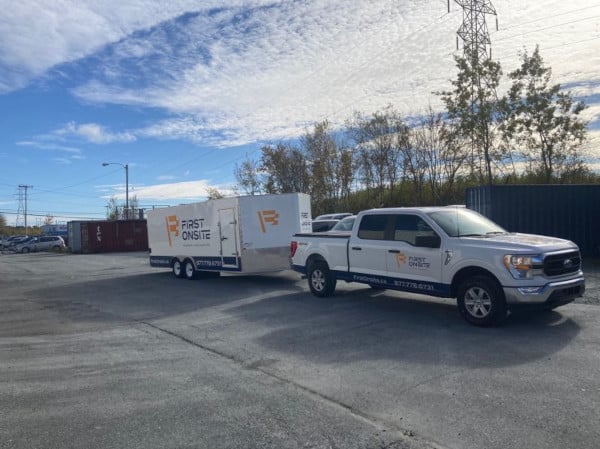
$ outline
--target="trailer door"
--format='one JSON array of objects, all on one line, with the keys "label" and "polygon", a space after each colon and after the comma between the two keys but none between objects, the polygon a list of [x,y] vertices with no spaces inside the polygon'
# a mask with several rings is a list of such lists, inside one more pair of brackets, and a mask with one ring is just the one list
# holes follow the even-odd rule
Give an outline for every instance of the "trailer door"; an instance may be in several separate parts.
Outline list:
[{"label": "trailer door", "polygon": [[235,211],[232,207],[228,209],[219,209],[219,216],[220,245],[223,268],[239,268],[238,247],[237,233],[238,225],[235,215]]}]

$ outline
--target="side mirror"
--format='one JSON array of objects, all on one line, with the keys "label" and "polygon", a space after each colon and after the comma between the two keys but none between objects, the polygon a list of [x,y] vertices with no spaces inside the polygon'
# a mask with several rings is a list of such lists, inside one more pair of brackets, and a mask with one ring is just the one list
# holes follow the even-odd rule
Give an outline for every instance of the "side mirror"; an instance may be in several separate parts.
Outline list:
[{"label": "side mirror", "polygon": [[434,248],[441,248],[441,238],[437,235],[427,235],[425,236],[416,236],[415,241],[415,246],[419,247]]}]

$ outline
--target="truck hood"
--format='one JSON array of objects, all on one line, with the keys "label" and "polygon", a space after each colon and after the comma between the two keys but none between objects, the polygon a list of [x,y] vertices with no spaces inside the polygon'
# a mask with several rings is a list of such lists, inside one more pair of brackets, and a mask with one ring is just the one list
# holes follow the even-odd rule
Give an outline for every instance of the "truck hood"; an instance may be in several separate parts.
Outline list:
[{"label": "truck hood", "polygon": [[490,248],[537,253],[544,252],[544,253],[565,250],[577,250],[578,248],[576,244],[568,240],[552,237],[531,234],[510,233],[506,234],[491,235],[479,237],[460,237],[463,242],[468,241],[470,245],[477,246],[483,246]]}]

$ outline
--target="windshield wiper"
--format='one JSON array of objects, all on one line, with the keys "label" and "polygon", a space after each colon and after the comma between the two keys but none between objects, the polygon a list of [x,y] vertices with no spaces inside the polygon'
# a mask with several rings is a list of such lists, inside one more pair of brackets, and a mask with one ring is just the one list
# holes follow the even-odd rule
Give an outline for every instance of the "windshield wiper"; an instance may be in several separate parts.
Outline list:
[{"label": "windshield wiper", "polygon": [[507,234],[507,232],[501,231],[493,231],[491,232],[487,232],[486,235],[502,235]]},{"label": "windshield wiper", "polygon": [[458,237],[485,237],[485,235],[478,233],[473,233],[469,234],[459,234]]}]

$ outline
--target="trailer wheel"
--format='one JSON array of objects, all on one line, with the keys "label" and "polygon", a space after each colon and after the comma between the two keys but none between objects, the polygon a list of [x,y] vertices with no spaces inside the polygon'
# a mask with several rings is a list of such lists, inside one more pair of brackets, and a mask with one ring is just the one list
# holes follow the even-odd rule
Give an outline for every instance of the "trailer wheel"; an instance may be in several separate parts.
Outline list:
[{"label": "trailer wheel", "polygon": [[183,268],[181,262],[177,259],[175,259],[172,264],[172,271],[174,276],[178,278],[184,277],[183,276]]},{"label": "trailer wheel", "polygon": [[319,297],[325,297],[333,295],[336,285],[336,280],[332,275],[327,264],[321,261],[317,261],[310,264],[307,271],[309,288],[312,294]]},{"label": "trailer wheel", "polygon": [[196,273],[195,269],[194,264],[191,260],[186,260],[183,266],[183,270],[185,278],[189,280],[192,280],[196,278]]},{"label": "trailer wheel", "polygon": [[460,313],[466,321],[477,326],[486,327],[496,325],[505,319],[507,315],[507,307],[504,295],[498,283],[492,278],[488,276],[475,276],[462,282],[458,289],[457,305]]}]

